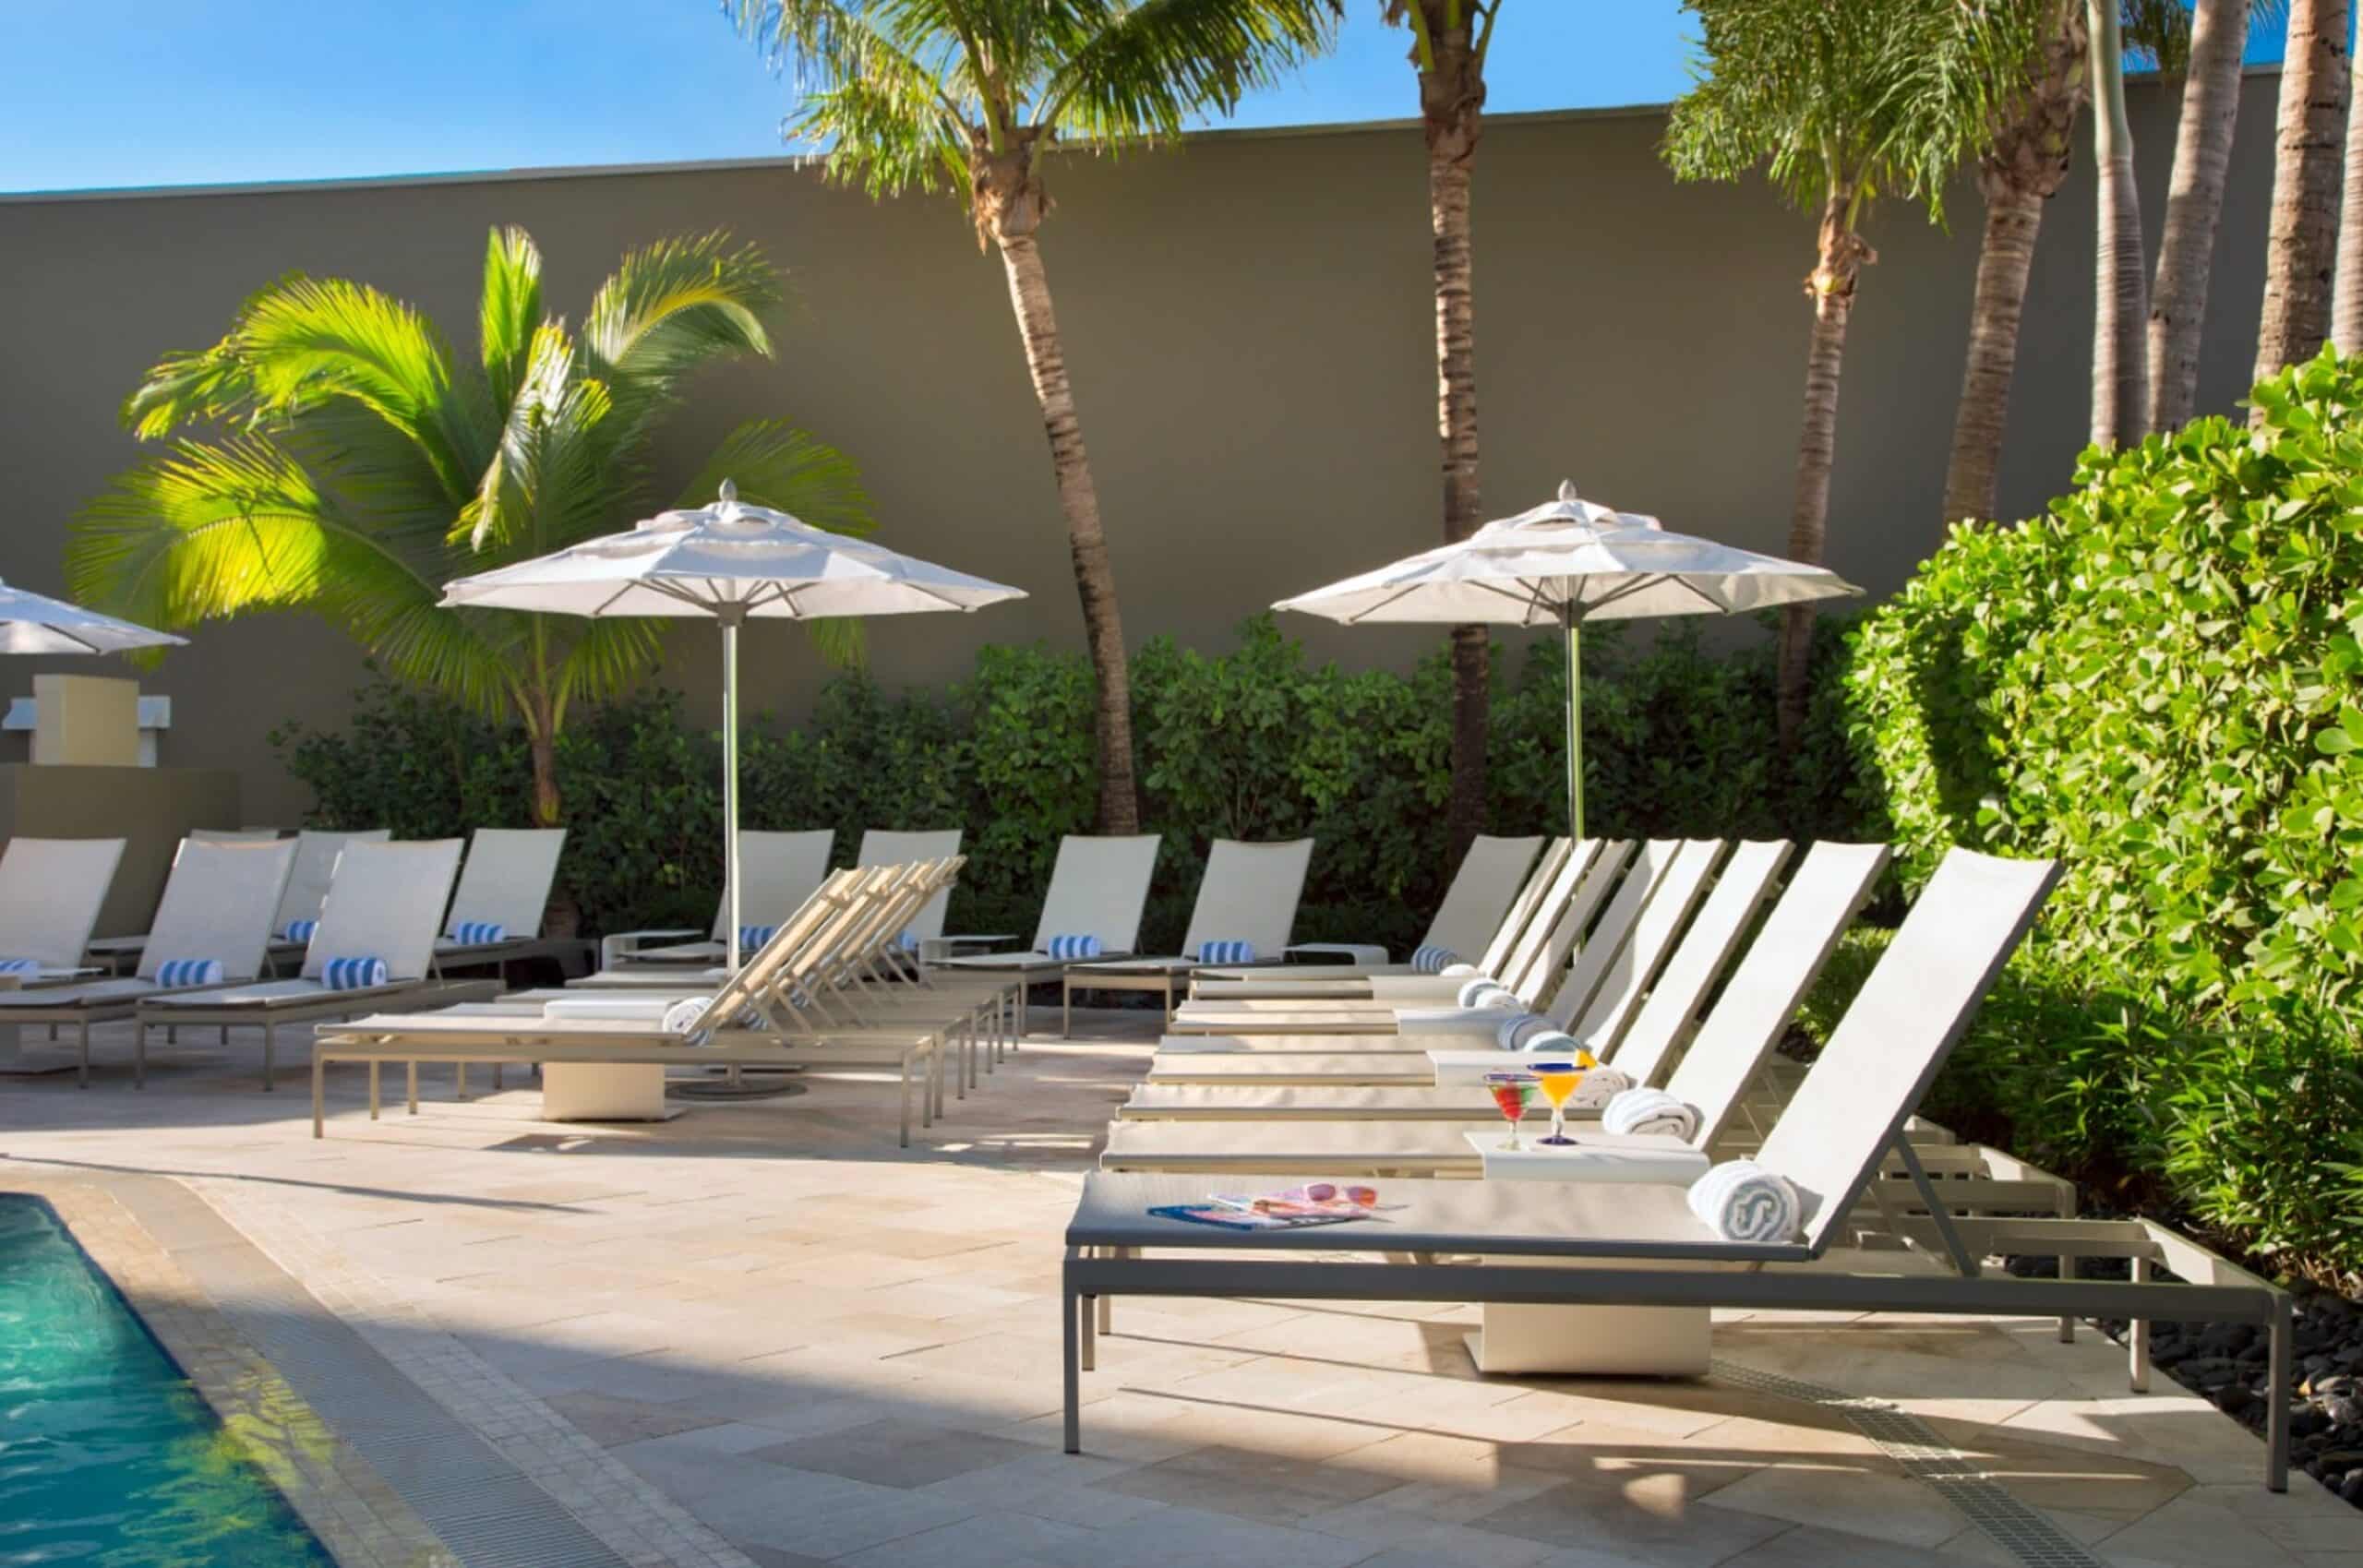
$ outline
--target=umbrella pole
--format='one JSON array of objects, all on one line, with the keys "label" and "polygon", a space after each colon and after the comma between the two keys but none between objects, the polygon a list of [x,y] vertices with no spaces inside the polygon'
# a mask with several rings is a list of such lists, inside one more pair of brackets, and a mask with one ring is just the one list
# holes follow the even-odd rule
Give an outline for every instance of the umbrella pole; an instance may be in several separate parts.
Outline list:
[{"label": "umbrella pole", "polygon": [[1580,677],[1580,625],[1571,612],[1562,612],[1565,640],[1567,674],[1567,708],[1565,749],[1567,786],[1572,833],[1578,842],[1585,835],[1581,741],[1582,721]]},{"label": "umbrella pole", "polygon": [[722,724],[725,770],[724,787],[724,813],[727,924],[725,939],[728,971],[735,975],[742,964],[738,803],[738,634],[744,612],[741,606],[728,605],[720,610],[723,641],[724,700]]}]

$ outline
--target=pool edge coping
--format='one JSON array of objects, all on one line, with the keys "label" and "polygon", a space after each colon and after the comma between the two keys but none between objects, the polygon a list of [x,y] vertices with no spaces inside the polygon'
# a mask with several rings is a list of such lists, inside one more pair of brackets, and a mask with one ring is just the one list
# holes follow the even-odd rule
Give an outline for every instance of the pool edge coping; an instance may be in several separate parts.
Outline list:
[{"label": "pool edge coping", "polygon": [[[30,1196],[51,1205],[70,1235],[199,1394],[211,1413],[340,1568],[457,1568],[462,1560],[423,1521],[378,1471],[315,1411],[188,1274],[114,1188],[125,1180],[168,1182],[162,1177],[47,1176],[12,1161],[0,1167],[0,1194]],[[263,1441],[265,1431],[278,1434],[278,1443]]]}]

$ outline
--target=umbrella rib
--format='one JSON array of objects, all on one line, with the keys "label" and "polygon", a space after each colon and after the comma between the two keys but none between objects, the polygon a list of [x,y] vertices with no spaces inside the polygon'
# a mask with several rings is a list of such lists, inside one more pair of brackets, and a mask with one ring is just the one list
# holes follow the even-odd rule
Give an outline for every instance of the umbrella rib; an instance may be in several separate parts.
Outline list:
[{"label": "umbrella rib", "polygon": [[617,588],[615,592],[601,602],[590,613],[592,618],[597,618],[605,616],[608,610],[627,594],[635,584],[628,582]]},{"label": "umbrella rib", "polygon": [[1715,609],[1716,613],[1726,614],[1734,613],[1734,607],[1721,602],[1691,581],[1687,577],[1676,574],[1668,579],[1704,601]]},{"label": "umbrella rib", "polygon": [[1361,622],[1416,591],[1418,584],[1409,584],[1367,609],[1349,616],[1343,624],[1353,625]]},{"label": "umbrella rib", "polygon": [[61,627],[53,623],[39,623],[44,629],[67,640],[90,653],[97,654],[104,652],[90,642]]},{"label": "umbrella rib", "polygon": [[1580,605],[1586,614],[1642,592],[1659,582],[1670,581],[1679,581],[1680,578],[1671,578],[1664,574],[1652,574],[1629,579],[1598,599]]}]

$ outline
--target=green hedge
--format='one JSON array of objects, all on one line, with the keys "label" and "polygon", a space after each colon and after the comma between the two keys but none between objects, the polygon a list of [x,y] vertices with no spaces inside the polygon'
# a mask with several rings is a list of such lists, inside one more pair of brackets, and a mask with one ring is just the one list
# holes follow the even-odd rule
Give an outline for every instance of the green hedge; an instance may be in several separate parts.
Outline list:
[{"label": "green hedge", "polygon": [[1952,844],[2064,858],[2068,869],[2038,930],[1951,1068],[1944,1094],[1953,1110],[2005,1123],[2021,1152],[2153,1184],[2206,1221],[2329,1272],[2363,1272],[2363,1245],[2330,1213],[2363,1165],[2363,1096],[2354,1080],[2363,937],[2363,364],[2325,355],[2256,389],[2260,430],[2213,417],[2126,452],[2087,454],[2076,491],[2017,527],[1959,528],[1907,590],[1860,624],[1841,685],[1862,766],[1913,881]]},{"label": "green hedge", "polygon": [[[1449,873],[1441,809],[1448,789],[1449,670],[1440,655],[1402,675],[1314,664],[1265,616],[1245,622],[1231,651],[1212,657],[1159,639],[1141,649],[1133,669],[1146,821],[1166,840],[1144,937],[1161,947],[1180,940],[1205,849],[1214,837],[1318,839],[1298,929],[1301,938],[1416,941]],[[891,694],[859,673],[834,679],[801,726],[757,717],[742,726],[742,818],[749,828],[835,827],[839,860],[850,860],[865,827],[962,827],[969,863],[951,916],[954,928],[1029,931],[1060,837],[1090,829],[1095,801],[1091,683],[1084,659],[1038,647],[983,649],[969,678],[946,691]],[[1586,657],[1587,783],[1590,821],[1618,834],[1852,833],[1856,786],[1835,695],[1839,628],[1827,634],[1829,681],[1813,735],[1793,771],[1777,766],[1771,725],[1769,640],[1751,630],[1738,652],[1710,651],[1694,622],[1672,622],[1653,640],[1595,634]],[[686,723],[676,695],[654,689],[585,712],[561,737],[557,762],[570,834],[561,873],[590,930],[705,921],[720,885],[718,737]],[[388,825],[400,836],[431,836],[527,820],[522,737],[382,681],[358,692],[348,728],[330,734],[287,724],[272,738],[289,770],[314,790],[320,826]],[[1502,663],[1493,708],[1493,827],[1502,832],[1563,832],[1565,660],[1548,640]]]}]

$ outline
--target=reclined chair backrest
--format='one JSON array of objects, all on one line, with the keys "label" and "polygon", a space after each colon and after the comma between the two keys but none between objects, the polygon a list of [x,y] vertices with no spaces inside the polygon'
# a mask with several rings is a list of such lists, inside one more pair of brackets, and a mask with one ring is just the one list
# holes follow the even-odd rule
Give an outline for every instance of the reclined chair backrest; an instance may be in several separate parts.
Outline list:
[{"label": "reclined chair backrest", "polygon": [[1540,836],[1511,838],[1480,834],[1471,843],[1437,906],[1420,945],[1445,949],[1473,961],[1495,936],[1544,840]]},{"label": "reclined chair backrest", "polygon": [[1050,938],[1064,935],[1097,936],[1105,953],[1128,953],[1136,950],[1140,927],[1161,839],[1156,834],[1101,836],[1069,834],[1062,840],[1032,943],[1032,952],[1045,952]]},{"label": "reclined chair backrest", "polygon": [[[745,926],[781,925],[804,905],[828,873],[834,829],[786,832],[740,830],[739,836],[739,922]],[[712,928],[712,940],[726,943],[729,938],[730,904],[729,889],[724,888]]]},{"label": "reclined chair backrest", "polygon": [[[1677,868],[1686,869],[1688,889],[1679,899],[1685,905],[1694,897],[1700,880],[1721,852],[1721,844],[1706,840],[1699,854],[1685,841],[1661,840],[1645,844],[1590,932],[1583,938],[1569,965],[1550,995],[1547,1014],[1560,1029],[1570,1029],[1600,991],[1620,970],[1638,961],[1635,946],[1648,925],[1648,915]],[[1708,863],[1703,868],[1697,865],[1702,853]],[[1658,954],[1647,959],[1653,970]]]},{"label": "reclined chair backrest", "polygon": [[318,919],[341,853],[349,843],[387,843],[391,836],[388,828],[355,831],[302,830],[296,836],[297,848],[294,867],[270,926],[274,936],[283,933],[292,921]]},{"label": "reclined chair backrest", "polygon": [[126,849],[122,838],[64,839],[20,837],[10,839],[0,856],[0,958],[31,960],[49,969],[70,970],[82,965],[101,910]]},{"label": "reclined chair backrest", "polygon": [[233,841],[191,835],[179,846],[136,970],[140,978],[154,980],[162,963],[208,959],[221,964],[223,980],[248,981],[259,976],[277,912],[299,847],[294,839]]},{"label": "reclined chair backrest", "polygon": [[[945,830],[916,832],[870,829],[864,833],[857,857],[857,866],[868,867],[942,861],[958,855],[963,833],[958,828]],[[946,882],[917,913],[905,928],[922,946],[942,937],[953,884]]]},{"label": "reclined chair backrest", "polygon": [[304,978],[320,979],[330,958],[372,957],[384,961],[393,980],[418,980],[427,975],[443,911],[451,892],[463,844],[454,838],[430,841],[351,842],[342,848],[301,972]]},{"label": "reclined chair backrest", "polygon": [[487,923],[500,926],[507,940],[533,939],[541,932],[566,837],[565,828],[533,830],[478,828],[474,832],[441,932],[454,937],[461,923]]},{"label": "reclined chair backrest", "polygon": [[1575,841],[1564,837],[1551,839],[1505,912],[1481,953],[1471,956],[1470,963],[1481,974],[1502,976],[1517,944],[1533,920],[1576,848]]},{"label": "reclined chair backrest", "polygon": [[1651,1085],[1673,1051],[1686,1041],[1699,1006],[1721,975],[1793,850],[1788,841],[1750,841],[1739,844],[1609,1059],[1637,1084]]},{"label": "reclined chair backrest", "polygon": [[1195,956],[1203,943],[1211,940],[1243,940],[1251,943],[1259,958],[1277,961],[1289,942],[1314,841],[1306,839],[1259,844],[1217,839],[1211,848],[1181,952],[1183,956]]},{"label": "reclined chair backrest", "polygon": [[1544,994],[1545,987],[1601,904],[1635,847],[1631,841],[1610,842],[1589,839],[1577,842],[1511,949],[1505,965],[1492,972],[1502,984],[1531,1002]]},{"label": "reclined chair backrest", "polygon": [[2007,860],[1955,847],[1939,865],[1755,1158],[1795,1183],[1805,1206],[1807,1243],[1817,1252],[1823,1251],[1889,1151],[1994,980],[2033,921],[2061,869],[2056,860]]}]

